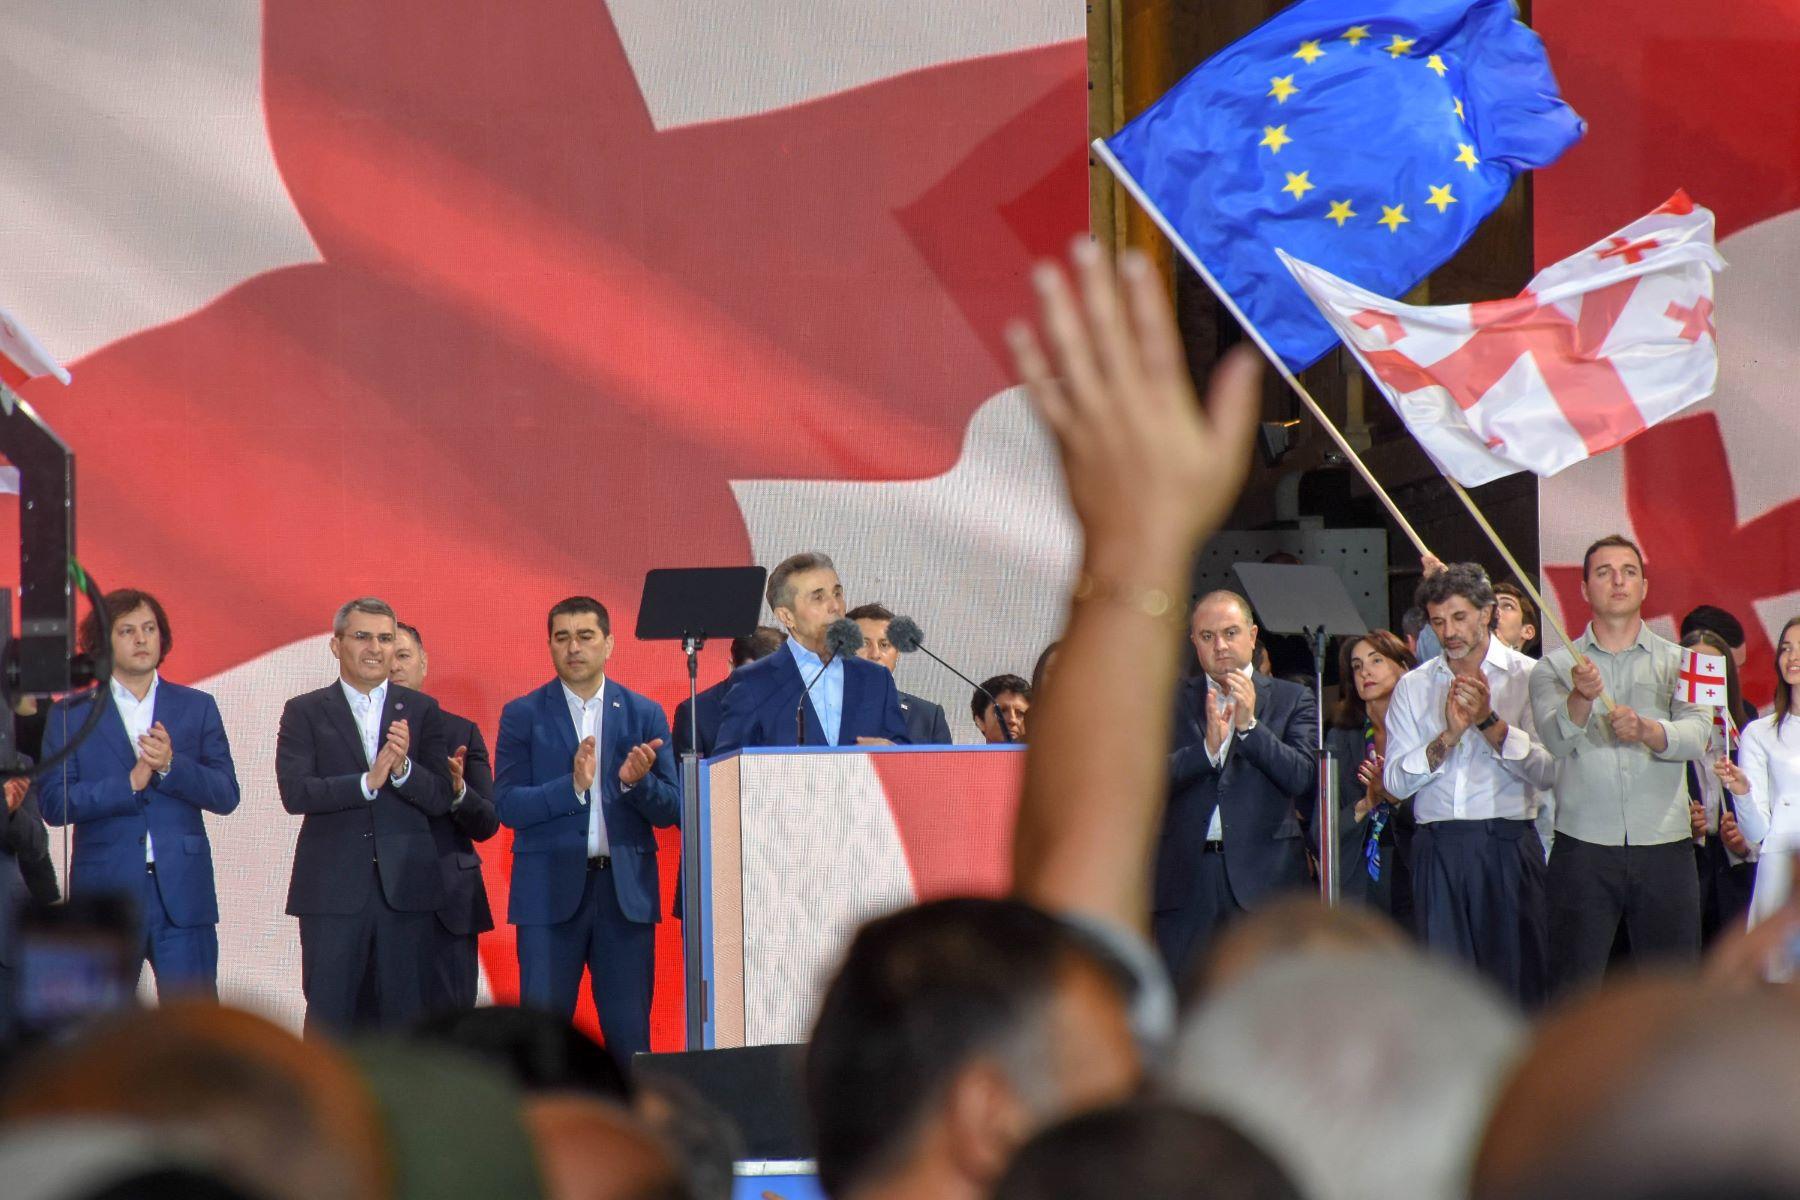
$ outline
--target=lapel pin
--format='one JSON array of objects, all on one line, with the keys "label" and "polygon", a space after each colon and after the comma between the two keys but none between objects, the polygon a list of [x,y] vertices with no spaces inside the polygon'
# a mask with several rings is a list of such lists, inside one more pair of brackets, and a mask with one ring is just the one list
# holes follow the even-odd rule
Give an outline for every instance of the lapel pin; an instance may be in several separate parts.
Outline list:
[{"label": "lapel pin", "polygon": [[395,706],[394,705],[396,712],[404,709],[404,701],[396,701]]}]

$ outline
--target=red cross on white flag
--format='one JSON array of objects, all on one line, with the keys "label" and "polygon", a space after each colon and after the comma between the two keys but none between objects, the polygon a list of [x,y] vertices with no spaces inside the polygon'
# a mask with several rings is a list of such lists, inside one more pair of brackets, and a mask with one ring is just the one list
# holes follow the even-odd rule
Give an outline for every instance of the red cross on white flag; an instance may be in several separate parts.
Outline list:
[{"label": "red cross on white flag", "polygon": [[1724,656],[1703,654],[1692,648],[1683,648],[1675,698],[1691,704],[1723,706],[1727,703],[1727,686],[1726,663]]},{"label": "red cross on white flag", "polygon": [[1651,214],[1542,271],[1518,297],[1469,305],[1407,306],[1374,294],[1279,251],[1280,257],[1379,385],[1420,443],[1445,472],[1469,487],[1526,469],[1545,477],[1621,443],[1712,393],[1719,363],[1712,321],[1713,273],[1725,266],[1713,247],[1713,214],[1679,192]]}]

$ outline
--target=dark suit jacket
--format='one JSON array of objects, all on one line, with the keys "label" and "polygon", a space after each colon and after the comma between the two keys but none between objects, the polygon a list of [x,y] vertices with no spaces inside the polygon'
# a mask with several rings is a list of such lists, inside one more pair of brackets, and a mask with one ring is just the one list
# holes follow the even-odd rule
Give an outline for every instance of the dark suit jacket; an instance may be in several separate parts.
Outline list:
[{"label": "dark suit jacket", "polygon": [[[718,734],[723,717],[725,695],[733,680],[729,676],[724,680],[696,693],[698,720],[698,753],[701,758],[710,757],[718,740]],[[679,771],[680,758],[690,749],[691,732],[689,714],[691,702],[684,698],[676,707],[671,724],[673,739],[675,769]]]},{"label": "dark suit jacket", "polygon": [[1409,919],[1412,911],[1411,886],[1411,842],[1416,826],[1411,802],[1393,805],[1386,829],[1380,837],[1381,879],[1370,879],[1365,856],[1372,828],[1368,816],[1359,822],[1354,812],[1365,791],[1356,774],[1366,754],[1364,735],[1359,729],[1328,728],[1325,742],[1337,761],[1340,894],[1402,919]]},{"label": "dark suit jacket", "polygon": [[[38,806],[35,789],[27,793],[17,810],[0,816],[0,968],[14,965],[12,946],[15,915],[29,903],[54,904],[59,898],[59,890],[50,855],[49,837]],[[6,997],[0,997],[0,1008],[4,1008]]]},{"label": "dark suit jacket", "polygon": [[411,771],[403,785],[383,784],[373,801],[365,799],[361,782],[369,766],[355,718],[338,680],[288,701],[281,716],[276,749],[277,785],[285,811],[304,817],[297,841],[286,911],[291,915],[356,913],[368,899],[372,857],[386,902],[398,911],[437,912],[446,906],[446,889],[432,819],[448,815],[450,802],[444,721],[436,701],[424,694],[390,683],[379,727],[378,747],[394,720],[409,721]]},{"label": "dark suit jacket", "polygon": [[1170,794],[1157,853],[1154,900],[1157,912],[1186,907],[1213,811],[1220,808],[1227,879],[1239,904],[1250,909],[1273,892],[1307,885],[1302,819],[1309,821],[1316,803],[1316,775],[1313,750],[1316,741],[1315,704],[1309,691],[1292,682],[1256,675],[1256,728],[1240,739],[1234,734],[1222,771],[1211,766],[1204,743],[1205,699],[1210,680],[1203,674],[1184,681],[1178,688],[1173,748],[1169,760]]},{"label": "dark suit jacket", "polygon": [[446,819],[432,819],[437,837],[447,899],[444,907],[439,910],[439,919],[450,933],[461,935],[479,934],[495,928],[482,874],[481,860],[473,844],[491,838],[500,826],[493,802],[494,779],[489,751],[479,728],[469,719],[444,711],[445,746],[452,755],[458,747],[468,747],[464,765],[465,797]]},{"label": "dark suit jacket", "polygon": [[[730,678],[715,755],[747,747],[789,747],[797,745],[796,714],[807,686],[792,651],[786,645],[778,652],[739,668]],[[854,656],[843,659],[844,683],[839,745],[854,746],[858,737],[883,738],[902,745],[908,742],[907,727],[891,671],[875,663]],[[829,745],[810,695],[805,700],[806,745],[821,747]]]},{"label": "dark suit jacket", "polygon": [[[99,726],[62,765],[38,779],[41,807],[49,825],[75,824],[71,872],[74,889],[137,894],[145,874],[145,836],[153,838],[157,867],[156,882],[171,923],[184,927],[216,924],[219,919],[211,853],[202,813],[231,814],[239,804],[240,792],[220,713],[211,695],[159,678],[153,717],[168,730],[174,754],[167,778],[153,777],[143,792],[133,793],[129,777],[138,757],[109,690],[98,698],[104,709]],[[83,726],[97,693],[90,689],[59,701],[51,711],[44,740],[47,754],[57,753]]]},{"label": "dark suit jacket", "polygon": [[[496,808],[501,823],[516,830],[507,921],[516,925],[556,924],[577,911],[586,882],[589,810],[573,788],[573,761],[578,741],[562,683],[556,679],[506,705],[502,713],[497,744]],[[612,862],[611,874],[622,912],[631,921],[649,925],[661,920],[655,829],[679,823],[680,798],[666,717],[656,703],[609,678],[604,685],[601,743],[597,748],[597,776]],[[631,747],[657,739],[664,741],[649,772],[633,787],[623,788],[617,773]]]},{"label": "dark suit jacket", "polygon": [[915,745],[953,745],[954,741],[949,728],[945,712],[942,706],[907,693],[899,692],[899,702],[906,723],[908,743]]}]

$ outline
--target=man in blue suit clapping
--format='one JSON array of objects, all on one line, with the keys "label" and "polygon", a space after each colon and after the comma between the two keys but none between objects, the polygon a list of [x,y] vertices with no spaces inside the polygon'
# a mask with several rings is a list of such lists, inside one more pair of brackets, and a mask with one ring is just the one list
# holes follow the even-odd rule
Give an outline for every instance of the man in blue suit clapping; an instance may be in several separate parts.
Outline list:
[{"label": "man in blue suit clapping", "polygon": [[217,994],[218,912],[210,847],[202,813],[225,815],[236,810],[241,796],[219,710],[211,695],[161,679],[158,669],[174,643],[161,603],[148,593],[123,588],[104,597],[111,628],[103,635],[96,614],[90,614],[82,629],[82,647],[95,654],[108,636],[113,654],[113,676],[106,692],[90,689],[57,702],[49,715],[44,746],[46,758],[57,754],[83,726],[94,703],[106,707],[99,726],[66,761],[39,778],[41,808],[48,825],[75,825],[70,892],[113,892],[131,897],[139,905],[142,955],[153,966],[159,995]]},{"label": "man in blue suit clapping", "polygon": [[891,671],[854,655],[834,655],[826,648],[826,631],[846,614],[843,589],[832,560],[822,553],[810,552],[788,557],[769,574],[766,592],[768,605],[789,636],[784,649],[733,673],[714,754],[755,746],[849,746],[874,743],[908,743],[907,726]]},{"label": "man in blue suit clapping", "polygon": [[680,805],[668,724],[659,706],[604,674],[614,643],[606,607],[590,597],[572,597],[553,606],[548,617],[549,649],[557,678],[504,706],[496,746],[495,806],[501,823],[515,831],[508,919],[516,928],[522,1003],[564,1017],[572,1016],[585,966],[607,1048],[627,1068],[633,1054],[648,1050],[654,971],[654,930],[661,917],[655,829],[677,824]]}]

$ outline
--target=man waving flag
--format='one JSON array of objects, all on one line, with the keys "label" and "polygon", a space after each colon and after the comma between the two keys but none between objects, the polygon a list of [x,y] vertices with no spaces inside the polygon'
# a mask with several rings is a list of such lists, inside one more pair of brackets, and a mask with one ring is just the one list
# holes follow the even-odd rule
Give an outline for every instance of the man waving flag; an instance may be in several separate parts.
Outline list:
[{"label": "man waving flag", "polygon": [[1398,304],[1285,253],[1281,259],[1379,385],[1413,434],[1443,471],[1469,487],[1523,470],[1546,476],[1614,447],[1712,393],[1719,361],[1712,320],[1713,274],[1725,266],[1713,247],[1713,214],[1680,192],[1650,214],[1544,271],[1516,298],[1468,305],[1421,307]]}]

